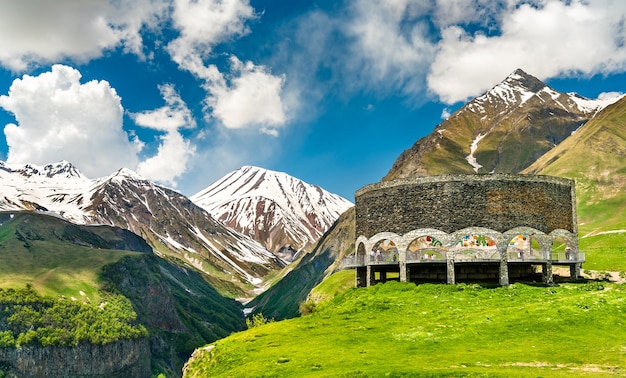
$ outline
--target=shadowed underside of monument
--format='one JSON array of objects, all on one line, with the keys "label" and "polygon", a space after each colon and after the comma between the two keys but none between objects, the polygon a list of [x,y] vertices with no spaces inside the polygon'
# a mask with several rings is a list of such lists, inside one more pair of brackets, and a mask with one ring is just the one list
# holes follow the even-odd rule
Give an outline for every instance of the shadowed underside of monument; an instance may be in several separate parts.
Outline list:
[{"label": "shadowed underside of monument", "polygon": [[511,280],[535,279],[539,275],[544,282],[552,283],[552,265],[569,266],[571,278],[578,278],[584,258],[578,247],[575,188],[573,180],[546,176],[495,174],[491,175],[449,175],[409,178],[369,185],[357,191],[355,196],[356,214],[356,236],[355,253],[343,260],[343,267],[356,269],[356,286],[366,286],[391,279],[414,282],[494,281],[507,286]]}]

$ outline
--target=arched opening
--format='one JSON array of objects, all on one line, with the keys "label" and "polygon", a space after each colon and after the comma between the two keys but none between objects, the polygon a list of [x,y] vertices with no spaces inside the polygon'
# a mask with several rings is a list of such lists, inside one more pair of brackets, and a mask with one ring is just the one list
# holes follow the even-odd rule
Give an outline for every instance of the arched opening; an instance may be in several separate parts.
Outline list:
[{"label": "arched opening", "polygon": [[359,265],[363,265],[365,261],[366,251],[366,249],[364,243],[359,243],[357,248],[356,257],[355,263]]},{"label": "arched opening", "polygon": [[564,237],[558,236],[553,240],[551,252],[551,260],[564,261],[571,261],[575,260],[575,254],[568,242]]},{"label": "arched opening", "polygon": [[418,262],[441,261],[446,259],[443,249],[443,243],[438,239],[430,235],[426,235],[417,238],[412,241],[407,248],[407,262]]},{"label": "arched opening", "polygon": [[537,238],[534,238],[532,234],[526,233],[519,233],[509,241],[507,248],[508,261],[538,260],[542,260],[546,258],[543,255],[542,247]]},{"label": "arched opening", "polygon": [[382,239],[375,244],[370,252],[370,263],[377,264],[382,264],[397,263],[399,260],[399,255],[398,250],[396,244],[392,240],[388,239]]},{"label": "arched opening", "polygon": [[469,234],[463,236],[457,243],[455,247],[454,256],[455,261],[464,261],[499,260],[499,251],[498,253],[496,242],[488,236],[479,234]]}]

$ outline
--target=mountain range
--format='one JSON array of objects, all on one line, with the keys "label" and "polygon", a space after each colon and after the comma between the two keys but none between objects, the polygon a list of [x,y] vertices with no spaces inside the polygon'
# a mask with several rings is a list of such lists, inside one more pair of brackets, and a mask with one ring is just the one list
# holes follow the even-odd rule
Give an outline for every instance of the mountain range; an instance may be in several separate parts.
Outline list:
[{"label": "mountain range", "polygon": [[[177,319],[163,329],[158,328],[158,306],[146,299],[146,292],[153,290],[134,276],[137,271],[153,285],[167,276],[168,288],[161,288],[165,296],[175,293],[176,305],[169,306],[171,314],[202,305],[195,293],[205,287],[189,280],[192,275],[227,297],[251,297],[263,289],[272,275],[277,282],[247,305],[248,310],[278,319],[297,316],[299,306],[315,286],[340,268],[340,259],[354,251],[354,209],[349,201],[282,173],[246,166],[232,172],[190,198],[170,189],[157,185],[129,170],[122,169],[106,177],[88,180],[71,162],[61,162],[40,166],[31,164],[17,165],[0,162],[0,211],[5,213],[0,219],[3,240],[30,250],[44,238],[94,249],[141,250],[149,264],[130,260],[103,270],[116,287],[140,306],[139,317],[167,334],[159,338],[167,343],[178,343],[176,333],[184,329],[206,333],[213,327],[195,326],[205,324],[198,311],[185,312],[184,321]],[[399,156],[383,180],[415,176],[451,173],[487,174],[496,172],[546,174],[576,179],[580,242],[590,257],[597,246],[602,246],[603,253],[612,248],[602,237],[626,230],[626,169],[626,99],[622,96],[590,100],[573,93],[561,93],[521,70],[516,70],[499,84],[460,108]],[[17,214],[25,211],[51,216],[64,222],[71,221],[63,230],[41,235],[26,226],[9,230],[7,214]],[[73,231],[72,225],[107,225],[97,233],[81,228]],[[238,314],[231,325],[222,328],[226,331],[236,330],[242,324]],[[228,316],[241,310],[228,301]],[[201,339],[184,345],[185,350],[199,346]],[[212,307],[226,306],[221,298]],[[215,310],[209,309],[213,316],[221,317]],[[51,273],[59,267],[49,266]]]},{"label": "mountain range", "polygon": [[109,176],[96,179],[88,179],[71,163],[64,161],[43,166],[32,165],[10,165],[0,161],[0,182],[2,189],[0,200],[0,211],[34,210],[57,215],[78,224],[106,224],[127,229],[146,239],[157,254],[205,273],[211,283],[223,293],[233,296],[248,296],[253,288],[261,287],[263,277],[282,268],[293,259],[294,254],[316,241],[351,203],[345,199],[285,174],[252,167],[245,167],[228,175],[194,197],[199,206],[178,192],[157,185],[127,169],[121,169]]}]

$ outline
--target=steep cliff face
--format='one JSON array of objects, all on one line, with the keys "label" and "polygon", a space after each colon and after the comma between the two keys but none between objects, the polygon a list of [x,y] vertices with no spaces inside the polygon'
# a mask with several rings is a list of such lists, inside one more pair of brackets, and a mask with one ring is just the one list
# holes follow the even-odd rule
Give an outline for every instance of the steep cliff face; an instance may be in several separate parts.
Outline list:
[{"label": "steep cliff face", "polygon": [[129,339],[103,345],[84,344],[74,347],[41,347],[31,346],[16,348],[0,348],[0,373],[4,373],[8,377],[29,377],[64,378],[81,377],[106,378],[151,377],[150,356],[150,351],[148,339]]}]

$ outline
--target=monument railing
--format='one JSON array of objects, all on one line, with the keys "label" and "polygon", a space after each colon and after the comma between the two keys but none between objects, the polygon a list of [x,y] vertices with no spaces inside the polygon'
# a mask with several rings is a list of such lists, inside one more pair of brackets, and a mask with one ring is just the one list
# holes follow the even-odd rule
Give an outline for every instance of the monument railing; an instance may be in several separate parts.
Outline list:
[{"label": "monument railing", "polygon": [[[567,251],[557,252],[553,252],[549,254],[535,251],[524,253],[519,253],[519,251],[507,251],[507,262],[532,262],[545,263],[549,261],[555,264],[569,264],[585,262],[585,254],[582,252],[573,252]],[[399,263],[399,254],[384,254],[379,256],[357,256],[353,255],[343,258],[341,265],[341,269],[360,267],[368,265],[387,265]],[[446,263],[446,254],[439,252],[426,252],[419,250],[417,251],[407,251],[405,257],[406,263]],[[473,262],[492,262],[499,261],[499,255],[495,253],[486,254],[474,253],[470,250],[466,251],[454,251],[454,263]]]}]

